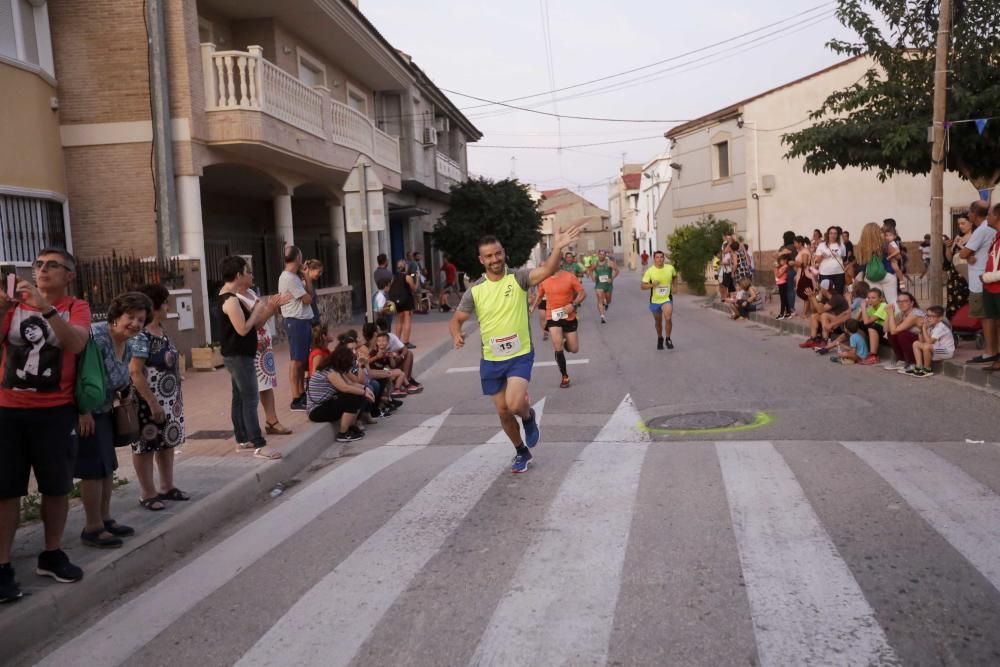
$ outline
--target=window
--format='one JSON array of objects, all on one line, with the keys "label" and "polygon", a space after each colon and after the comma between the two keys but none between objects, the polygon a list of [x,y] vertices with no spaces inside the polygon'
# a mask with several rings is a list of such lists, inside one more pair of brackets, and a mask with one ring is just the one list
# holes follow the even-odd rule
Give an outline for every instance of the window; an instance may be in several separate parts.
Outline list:
[{"label": "window", "polygon": [[297,48],[297,52],[299,79],[304,83],[310,87],[327,85],[326,70],[325,65],[318,59],[312,56],[301,48]]},{"label": "window", "polygon": [[63,214],[63,203],[54,200],[35,197],[0,194],[0,261],[20,263],[34,261],[39,251],[47,247],[67,247],[66,231]]},{"label": "window", "polygon": [[716,167],[714,177],[716,179],[724,179],[730,177],[730,168],[729,141],[723,141],[714,144],[715,158],[715,165]]},{"label": "window", "polygon": [[30,69],[41,70],[54,76],[53,61],[46,4],[27,0],[0,0],[0,59],[11,61],[31,66]]},{"label": "window", "polygon": [[367,115],[367,95],[361,90],[354,86],[348,81],[346,85],[347,93],[347,103],[349,107],[363,114]]}]

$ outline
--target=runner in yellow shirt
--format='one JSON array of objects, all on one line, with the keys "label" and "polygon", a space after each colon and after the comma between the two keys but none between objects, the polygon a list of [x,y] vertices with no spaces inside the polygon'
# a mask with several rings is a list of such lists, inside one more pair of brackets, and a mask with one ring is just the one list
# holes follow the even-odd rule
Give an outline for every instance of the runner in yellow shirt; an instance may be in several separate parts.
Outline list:
[{"label": "runner in yellow shirt", "polygon": [[[529,289],[552,275],[559,269],[561,251],[577,239],[583,228],[583,223],[565,230],[559,229],[553,240],[553,251],[542,266],[532,269],[508,270],[505,251],[499,240],[492,236],[483,237],[478,243],[479,259],[486,273],[466,291],[449,325],[456,350],[464,346],[463,324],[475,313],[480,325],[482,358],[480,365],[480,376],[483,393],[493,399],[502,427],[514,446],[516,452],[511,469],[513,473],[525,473],[532,458],[531,448],[537,444],[540,435],[534,412],[528,401],[527,390],[534,358],[527,298]],[[524,429],[524,440],[516,417],[521,418]]]},{"label": "runner in yellow shirt", "polygon": [[653,255],[654,265],[646,270],[642,277],[641,289],[650,291],[650,297],[649,308],[653,316],[658,339],[657,346],[658,351],[664,349],[664,342],[668,349],[675,349],[671,339],[672,323],[672,285],[676,277],[676,271],[672,264],[665,264],[665,255],[663,251],[658,250]]}]

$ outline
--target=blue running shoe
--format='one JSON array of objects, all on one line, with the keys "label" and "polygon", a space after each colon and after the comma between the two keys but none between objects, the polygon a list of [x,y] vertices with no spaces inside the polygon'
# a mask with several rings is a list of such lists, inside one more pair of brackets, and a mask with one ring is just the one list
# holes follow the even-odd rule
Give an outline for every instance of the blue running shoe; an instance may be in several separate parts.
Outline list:
[{"label": "blue running shoe", "polygon": [[532,408],[530,412],[530,418],[522,421],[525,433],[525,438],[527,447],[531,448],[538,444],[540,436],[540,431],[537,423],[534,409]]},{"label": "blue running shoe", "polygon": [[525,449],[517,453],[512,462],[511,472],[516,474],[526,472],[533,457],[529,450]]}]

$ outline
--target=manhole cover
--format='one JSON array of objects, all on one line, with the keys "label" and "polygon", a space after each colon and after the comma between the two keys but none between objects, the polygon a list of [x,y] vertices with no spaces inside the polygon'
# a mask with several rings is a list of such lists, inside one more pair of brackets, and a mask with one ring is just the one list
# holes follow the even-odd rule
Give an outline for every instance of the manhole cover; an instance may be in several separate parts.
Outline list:
[{"label": "manhole cover", "polygon": [[729,411],[706,411],[656,417],[647,422],[647,427],[651,429],[686,431],[691,431],[717,429],[749,426],[757,423],[759,419],[759,414],[751,412]]},{"label": "manhole cover", "polygon": [[222,440],[231,438],[235,433],[231,430],[200,430],[186,436],[188,440]]}]

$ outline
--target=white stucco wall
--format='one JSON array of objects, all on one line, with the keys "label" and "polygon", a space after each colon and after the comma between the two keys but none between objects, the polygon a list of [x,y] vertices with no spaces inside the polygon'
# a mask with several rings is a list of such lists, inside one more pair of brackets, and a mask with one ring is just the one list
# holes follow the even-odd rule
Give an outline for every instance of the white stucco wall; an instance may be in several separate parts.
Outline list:
[{"label": "white stucco wall", "polygon": [[[831,92],[857,82],[868,68],[868,62],[859,59],[746,103],[739,111],[745,121],[741,129],[735,114],[677,137],[672,152],[673,160],[683,166],[674,176],[658,215],[659,234],[663,239],[677,226],[694,222],[708,212],[735,222],[738,230],[755,249],[773,250],[779,247],[783,231],[789,230],[808,236],[812,229],[840,225],[856,238],[865,223],[891,217],[897,220],[899,232],[905,241],[917,241],[930,229],[930,185],[928,177],[897,176],[882,184],[874,172],[851,168],[814,175],[803,172],[804,159],[785,160],[782,135],[808,126],[808,116]],[[730,134],[734,170],[731,184],[712,181],[711,140],[722,132]],[[945,232],[950,234],[950,209],[964,208],[978,196],[975,189],[952,172],[945,179]],[[760,188],[758,228],[758,202],[753,199],[756,181],[773,175],[774,188],[768,191]],[[756,165],[754,158],[755,138],[757,153]]]}]

